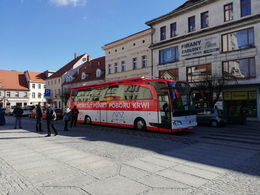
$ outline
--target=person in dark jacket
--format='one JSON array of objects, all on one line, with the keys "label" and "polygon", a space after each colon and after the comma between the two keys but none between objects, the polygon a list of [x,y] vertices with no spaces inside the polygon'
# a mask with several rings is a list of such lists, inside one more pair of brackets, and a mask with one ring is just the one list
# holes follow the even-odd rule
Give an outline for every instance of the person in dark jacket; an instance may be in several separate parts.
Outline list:
[{"label": "person in dark jacket", "polygon": [[21,119],[23,114],[23,110],[20,105],[17,105],[14,110],[13,113],[15,117],[16,121],[15,119],[15,125],[14,129],[18,128],[17,127],[18,124],[20,129],[22,128],[21,122]]},{"label": "person in dark jacket", "polygon": [[55,111],[51,106],[50,104],[46,104],[46,118],[47,124],[48,134],[45,136],[47,137],[51,136],[51,128],[52,128],[54,132],[54,136],[58,135],[58,133],[54,125],[54,121],[56,120],[56,115]]},{"label": "person in dark jacket", "polygon": [[0,125],[5,125],[5,113],[0,104]]},{"label": "person in dark jacket", "polygon": [[79,112],[79,111],[75,105],[74,107],[71,111],[71,122],[70,127],[74,126],[75,128],[76,126],[77,120]]},{"label": "person in dark jacket", "polygon": [[38,105],[36,107],[36,132],[42,132],[42,129],[41,122],[43,114],[42,111],[40,104],[39,102]]},{"label": "person in dark jacket", "polygon": [[69,130],[68,127],[68,122],[70,121],[71,117],[71,111],[67,106],[64,111],[64,115],[63,119],[65,124],[64,129],[64,131],[68,131]]}]

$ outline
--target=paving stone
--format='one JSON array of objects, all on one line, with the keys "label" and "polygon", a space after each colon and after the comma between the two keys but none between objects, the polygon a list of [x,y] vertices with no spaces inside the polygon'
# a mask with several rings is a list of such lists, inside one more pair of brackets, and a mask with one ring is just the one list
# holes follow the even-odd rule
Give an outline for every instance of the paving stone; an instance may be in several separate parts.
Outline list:
[{"label": "paving stone", "polygon": [[153,173],[158,171],[161,170],[165,169],[164,167],[160,166],[150,163],[139,160],[133,160],[135,161],[130,161],[125,163],[125,164],[133,167],[138,168],[142,170],[143,170]]},{"label": "paving stone", "polygon": [[171,179],[167,178],[157,175],[149,175],[141,178],[137,179],[137,181],[145,185],[155,188],[189,188],[190,186],[184,184]]},{"label": "paving stone", "polygon": [[143,195],[190,195],[192,191],[191,189],[154,189],[143,193]]},{"label": "paving stone", "polygon": [[120,176],[116,176],[116,177],[111,178],[98,182],[97,182],[83,188],[89,193],[95,195],[127,195],[140,194],[150,188],[144,185],[125,178]]},{"label": "paving stone", "polygon": [[120,175],[134,180],[138,178],[143,177],[150,174],[151,173],[149,173],[146,171],[144,171],[138,168],[131,167],[126,165],[122,165],[120,172]]},{"label": "paving stone", "polygon": [[196,168],[195,167],[191,167],[186,165],[178,165],[174,167],[171,169],[181,172],[186,173],[192,175],[198,176],[209,180],[212,179],[213,179],[219,176],[219,174],[217,174],[217,173],[205,170]]},{"label": "paving stone", "polygon": [[157,174],[171,179],[182,183],[191,186],[195,187],[199,187],[207,183],[210,180],[208,180],[198,177],[184,173],[175,171],[176,170],[166,169],[168,170],[161,171],[157,173]]},{"label": "paving stone", "polygon": [[108,166],[100,168],[102,169],[98,169],[92,170],[87,172],[87,174],[91,175],[96,178],[100,179],[104,179],[116,176],[116,175],[120,175],[119,174],[120,167],[118,165],[114,165],[112,166]]},{"label": "paving stone", "polygon": [[154,156],[149,156],[139,159],[142,161],[153,164],[163,167],[168,168],[174,166],[175,166],[179,163],[172,161],[170,161],[165,159],[157,158],[156,155],[152,155]]}]

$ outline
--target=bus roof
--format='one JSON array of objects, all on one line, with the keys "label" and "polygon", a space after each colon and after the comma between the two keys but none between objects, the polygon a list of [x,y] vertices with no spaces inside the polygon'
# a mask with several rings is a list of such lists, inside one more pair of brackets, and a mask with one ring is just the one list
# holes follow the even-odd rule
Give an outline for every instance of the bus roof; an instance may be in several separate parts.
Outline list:
[{"label": "bus roof", "polygon": [[[82,86],[74,87],[71,89],[83,89],[88,88],[99,87],[113,85],[126,83],[133,82],[151,81],[156,82],[165,82],[169,81],[180,82],[180,81],[170,80],[162,79],[163,78],[158,78],[150,76],[142,76],[140,77],[135,77],[127,79],[117,80],[113,81],[109,81],[101,83],[95,84],[86,85]],[[183,81],[181,81],[181,82],[185,82]]]}]

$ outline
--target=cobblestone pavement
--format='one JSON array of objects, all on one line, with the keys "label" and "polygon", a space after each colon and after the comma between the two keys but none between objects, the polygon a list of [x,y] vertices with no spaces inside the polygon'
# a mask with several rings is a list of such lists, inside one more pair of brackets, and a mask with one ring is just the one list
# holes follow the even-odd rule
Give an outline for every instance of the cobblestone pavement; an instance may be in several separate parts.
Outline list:
[{"label": "cobblestone pavement", "polygon": [[23,129],[13,129],[13,117],[7,117],[7,125],[0,127],[0,194],[71,194],[112,194],[132,194],[144,195],[173,194],[259,194],[260,190],[260,131],[256,125],[240,126],[229,126],[221,128],[198,127],[195,131],[181,134],[165,134],[146,132],[137,132],[133,130],[98,126],[90,126],[80,125],[67,132],[61,131],[63,127],[62,121],[58,121],[56,125],[60,131],[58,136],[45,137],[45,133],[39,134],[34,131],[35,120],[29,119],[23,119]]}]

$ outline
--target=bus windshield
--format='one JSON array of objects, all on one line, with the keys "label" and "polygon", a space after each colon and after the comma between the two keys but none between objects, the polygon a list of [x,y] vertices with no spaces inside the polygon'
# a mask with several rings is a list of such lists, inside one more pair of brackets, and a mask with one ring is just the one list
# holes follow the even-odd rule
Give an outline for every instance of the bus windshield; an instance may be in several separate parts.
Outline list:
[{"label": "bus windshield", "polygon": [[174,116],[192,115],[196,113],[195,112],[194,106],[191,94],[191,88],[189,84],[187,83],[180,83],[182,82],[172,83],[171,82],[169,83],[171,95],[173,104],[172,106],[173,116]]}]

